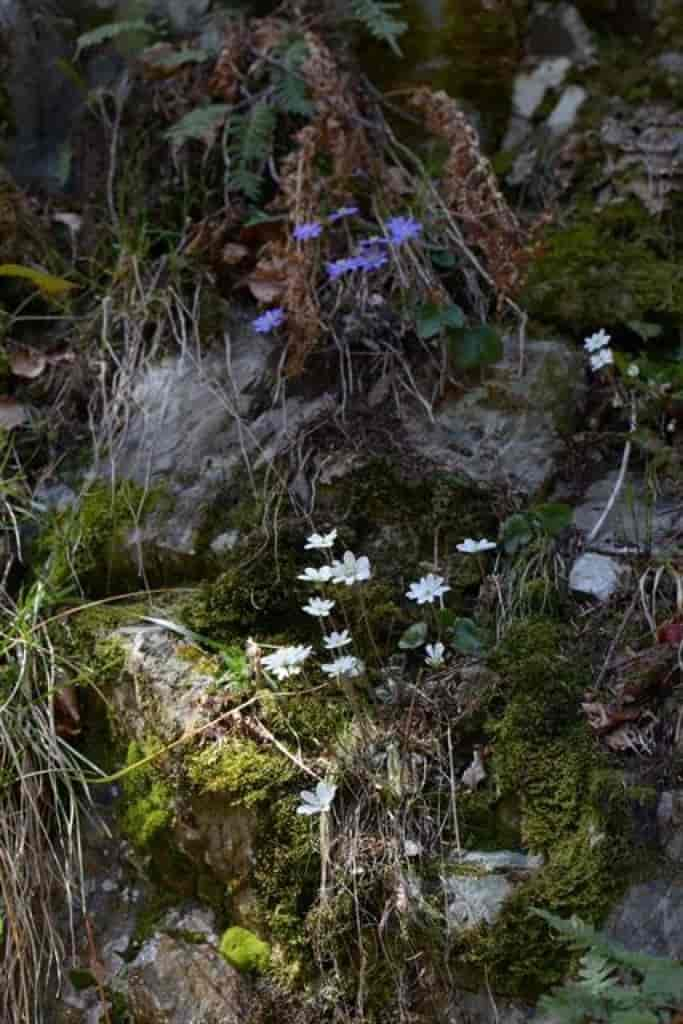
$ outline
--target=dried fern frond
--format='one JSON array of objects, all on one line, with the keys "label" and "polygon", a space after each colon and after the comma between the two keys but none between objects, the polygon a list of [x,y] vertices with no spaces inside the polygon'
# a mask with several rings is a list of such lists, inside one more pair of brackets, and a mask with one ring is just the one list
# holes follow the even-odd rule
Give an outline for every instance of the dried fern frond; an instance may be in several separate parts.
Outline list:
[{"label": "dried fern frond", "polygon": [[482,153],[477,132],[455,100],[443,91],[435,93],[425,87],[416,91],[411,103],[423,113],[429,131],[449,144],[450,150],[441,176],[440,191],[449,209],[461,225],[467,243],[478,251],[493,282],[500,301],[517,293],[522,286],[530,256],[526,234],[502,194],[490,162]]}]

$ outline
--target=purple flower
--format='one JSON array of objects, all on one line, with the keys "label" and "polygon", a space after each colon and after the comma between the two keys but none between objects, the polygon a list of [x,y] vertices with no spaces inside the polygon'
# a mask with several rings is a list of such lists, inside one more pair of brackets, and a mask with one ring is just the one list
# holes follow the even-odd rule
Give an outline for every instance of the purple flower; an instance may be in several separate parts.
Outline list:
[{"label": "purple flower", "polygon": [[335,280],[349,272],[364,268],[364,257],[349,257],[326,263],[329,280]]},{"label": "purple flower", "polygon": [[252,326],[256,332],[264,334],[269,332],[283,323],[285,316],[283,309],[278,307],[266,311],[261,315],[252,321]]},{"label": "purple flower", "polygon": [[359,247],[361,250],[374,249],[388,244],[387,239],[382,236],[373,236],[369,238],[360,240]]},{"label": "purple flower", "polygon": [[348,206],[346,207],[342,206],[337,210],[330,214],[328,218],[329,222],[332,223],[342,218],[354,215],[358,213],[358,207],[354,206]]},{"label": "purple flower", "polygon": [[294,239],[298,241],[304,241],[309,239],[318,237],[322,231],[322,227],[320,223],[315,221],[297,225],[293,232]]},{"label": "purple flower", "polygon": [[392,218],[386,222],[386,226],[389,231],[390,236],[390,240],[393,244],[398,245],[417,237],[423,228],[422,224],[410,217],[404,217],[400,216]]},{"label": "purple flower", "polygon": [[361,261],[360,268],[365,271],[370,271],[378,269],[388,262],[388,256],[377,249],[368,249],[363,255],[357,258]]}]

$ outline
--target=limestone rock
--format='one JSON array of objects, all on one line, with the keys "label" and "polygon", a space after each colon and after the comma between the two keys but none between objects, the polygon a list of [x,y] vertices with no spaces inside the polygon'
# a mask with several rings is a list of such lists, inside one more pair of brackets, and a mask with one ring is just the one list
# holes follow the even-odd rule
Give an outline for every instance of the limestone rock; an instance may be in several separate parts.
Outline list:
[{"label": "limestone rock", "polygon": [[[656,554],[670,554],[679,548],[683,534],[683,500],[679,495],[660,490],[656,496],[641,476],[630,475],[620,492],[602,529],[595,541],[602,551],[620,553],[625,549],[651,551]],[[618,471],[614,469],[591,485],[580,504],[575,508],[574,525],[585,534],[589,534],[601,515],[613,491],[617,479]]]},{"label": "limestone rock", "polygon": [[481,877],[462,875],[455,875],[444,880],[444,887],[447,898],[447,914],[450,927],[460,930],[470,929],[480,924],[493,924],[499,915],[506,900],[513,893],[514,887],[505,877],[497,875],[486,875]]},{"label": "limestone rock", "polygon": [[631,950],[678,960],[683,959],[683,885],[680,881],[663,877],[655,878],[631,886],[610,916],[606,930],[608,935]]},{"label": "limestone rock", "polygon": [[438,468],[462,475],[478,483],[506,488],[527,496],[534,495],[550,482],[558,469],[564,448],[563,438],[570,433],[585,396],[585,376],[581,353],[562,341],[550,340],[531,341],[527,344],[525,373],[519,377],[519,354],[516,339],[507,338],[504,359],[489,371],[486,383],[469,388],[460,399],[449,399],[436,411],[433,423],[425,421],[424,415],[403,414],[408,438],[417,453],[431,460]]},{"label": "limestone rock", "polygon": [[577,559],[571,569],[569,580],[570,589],[578,593],[593,597],[602,602],[608,601],[617,592],[624,577],[630,571],[628,566],[609,556],[590,552],[586,552]]},{"label": "limestone rock", "polygon": [[134,1024],[189,1024],[193,1022],[204,1024],[248,1024],[250,1014],[248,985],[239,973],[224,960],[209,942],[187,942],[180,938],[163,933],[156,935],[143,946],[135,960],[130,964],[127,974],[129,1008]]}]

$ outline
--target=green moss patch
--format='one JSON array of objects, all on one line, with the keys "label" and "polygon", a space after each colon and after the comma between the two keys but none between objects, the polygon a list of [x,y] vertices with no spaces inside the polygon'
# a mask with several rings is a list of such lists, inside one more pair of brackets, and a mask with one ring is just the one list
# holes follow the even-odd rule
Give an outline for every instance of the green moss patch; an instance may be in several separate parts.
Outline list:
[{"label": "green moss patch", "polygon": [[254,973],[261,973],[267,969],[270,959],[270,946],[251,931],[241,927],[234,926],[227,929],[222,936],[219,949],[220,953],[226,961],[241,972]]},{"label": "green moss patch", "polygon": [[683,277],[680,258],[671,242],[671,226],[653,218],[638,201],[634,200],[612,205],[596,212],[591,202],[580,205],[565,226],[547,231],[543,253],[532,266],[522,301],[532,315],[543,322],[555,324],[567,330],[575,330],[594,325],[624,324],[632,320],[666,322],[674,317],[677,322],[683,313]]}]

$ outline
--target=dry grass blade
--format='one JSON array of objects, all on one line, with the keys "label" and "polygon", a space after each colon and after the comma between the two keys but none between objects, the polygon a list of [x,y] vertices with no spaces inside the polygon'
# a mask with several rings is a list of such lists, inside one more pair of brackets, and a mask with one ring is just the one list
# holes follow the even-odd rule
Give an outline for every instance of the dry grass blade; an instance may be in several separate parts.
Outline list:
[{"label": "dry grass blade", "polygon": [[55,655],[45,631],[38,625],[45,593],[38,584],[19,607],[6,601],[1,608],[0,674],[0,907],[6,923],[1,956],[0,1018],[4,1024],[40,1024],[45,1018],[45,988],[51,978],[60,978],[65,940],[54,915],[57,901],[65,908],[69,931],[73,942],[73,909],[85,906],[80,837],[81,810],[90,800],[82,769],[98,772],[57,735],[51,694],[55,693]]}]

